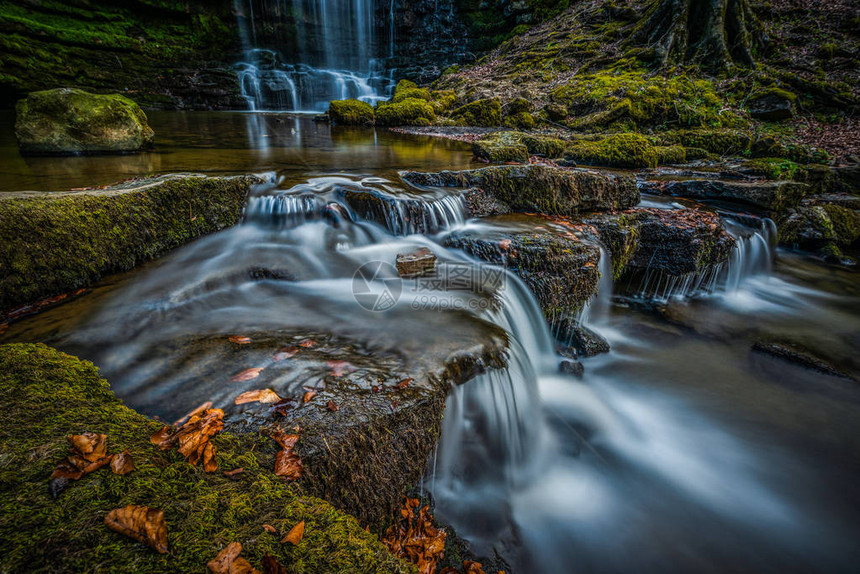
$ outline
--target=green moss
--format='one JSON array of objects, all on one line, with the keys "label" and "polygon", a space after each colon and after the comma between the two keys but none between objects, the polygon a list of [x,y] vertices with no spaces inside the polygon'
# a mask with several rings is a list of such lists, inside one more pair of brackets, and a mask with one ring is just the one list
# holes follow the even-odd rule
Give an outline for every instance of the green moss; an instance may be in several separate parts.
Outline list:
[{"label": "green moss", "polygon": [[682,146],[677,145],[673,146],[661,146],[655,147],[659,164],[663,165],[668,164],[680,164],[685,163],[687,159],[686,154],[686,149]]},{"label": "green moss", "polygon": [[602,129],[624,121],[639,127],[655,127],[669,125],[722,127],[743,124],[743,120],[736,114],[728,110],[711,82],[682,75],[668,76],[649,76],[643,72],[616,69],[594,74],[577,75],[569,81],[551,92],[553,100],[567,107],[569,115],[584,117],[571,127],[582,129]]},{"label": "green moss", "polygon": [[[118,572],[199,572],[228,542],[243,543],[242,555],[258,567],[265,553],[273,554],[292,572],[413,572],[414,568],[389,555],[375,535],[365,532],[355,519],[341,513],[322,500],[302,495],[298,487],[273,476],[275,443],[256,435],[218,435],[214,440],[220,472],[205,474],[200,466],[192,467],[175,451],[161,451],[149,443],[149,436],[162,425],[123,406],[92,365],[42,345],[17,344],[0,346],[0,390],[6,423],[0,430],[0,533],[4,541],[4,569],[29,572],[90,571],[101,565]],[[131,451],[137,470],[121,477],[104,468],[74,482],[53,501],[47,491],[48,478],[56,462],[68,453],[67,435],[86,431],[107,433],[109,452]],[[140,504],[164,510],[168,533],[169,554],[160,555],[143,545],[104,527],[103,520],[109,510],[129,504]],[[302,519],[306,524],[304,538],[298,546],[279,544],[280,536]],[[224,476],[220,470],[245,469],[234,481]],[[274,525],[278,533],[265,532],[263,524]]]},{"label": "green moss", "polygon": [[529,156],[529,150],[522,141],[522,134],[518,132],[501,131],[493,133],[483,137],[473,142],[472,149],[476,157],[495,163],[514,162],[527,163]]},{"label": "green moss", "polygon": [[829,218],[835,241],[840,245],[849,246],[856,242],[860,236],[860,212],[840,206],[829,204],[821,206]]},{"label": "green moss", "polygon": [[143,182],[135,188],[19,197],[8,194],[0,199],[0,313],[12,307],[89,285],[106,274],[130,269],[138,263],[153,258],[194,238],[235,224],[241,215],[249,187],[260,180],[254,177],[208,178],[201,176],[174,176]]},{"label": "green moss", "polygon": [[488,98],[474,101],[456,109],[450,114],[452,118],[462,125],[470,126],[489,127],[499,126],[501,123],[501,104],[499,98]]},{"label": "green moss", "polygon": [[366,126],[373,125],[375,116],[373,108],[369,103],[353,99],[335,100],[330,102],[328,113],[331,122],[336,125],[362,125]]},{"label": "green moss", "polygon": [[564,140],[547,136],[534,135],[530,134],[524,134],[521,138],[522,143],[525,144],[530,154],[552,159],[561,158],[564,154],[567,144]]},{"label": "green moss", "polygon": [[794,102],[797,98],[796,94],[784,89],[773,86],[766,89],[761,90],[753,94],[749,99],[750,103],[764,98],[773,97]]},{"label": "green moss", "polygon": [[770,179],[791,180],[797,179],[803,181],[806,179],[806,169],[802,166],[795,162],[787,159],[779,158],[758,158],[750,161],[744,164],[744,168],[753,174],[765,177]]},{"label": "green moss", "polygon": [[529,112],[520,112],[515,114],[506,116],[503,122],[504,126],[512,128],[529,129],[534,128],[536,124],[534,117]]},{"label": "green moss", "polygon": [[395,93],[391,101],[394,102],[400,102],[409,99],[419,99],[427,101],[432,101],[433,99],[430,90],[423,88],[400,88],[395,90]]},{"label": "green moss", "polygon": [[565,152],[565,157],[579,163],[617,167],[639,168],[644,167],[656,167],[658,160],[657,151],[646,138],[637,134],[614,134],[595,141],[580,140],[569,143]]},{"label": "green moss", "polygon": [[389,126],[411,125],[416,126],[428,126],[432,124],[436,121],[436,115],[432,104],[422,99],[406,99],[398,102],[381,102],[377,105],[376,112],[377,123],[380,125]]},{"label": "green moss", "polygon": [[431,92],[434,108],[437,114],[443,113],[453,108],[456,103],[457,97],[454,90],[435,90]]},{"label": "green moss", "polygon": [[679,144],[689,148],[696,148],[723,156],[732,155],[744,155],[749,154],[754,140],[752,134],[746,130],[732,129],[706,129],[681,130],[662,133],[659,137],[661,145],[674,145]]}]

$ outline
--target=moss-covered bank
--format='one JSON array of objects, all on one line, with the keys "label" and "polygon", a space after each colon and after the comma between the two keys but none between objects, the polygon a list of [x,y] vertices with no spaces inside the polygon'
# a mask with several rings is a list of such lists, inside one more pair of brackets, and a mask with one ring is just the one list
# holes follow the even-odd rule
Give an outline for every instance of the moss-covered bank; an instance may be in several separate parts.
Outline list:
[{"label": "moss-covered bank", "polygon": [[0,313],[19,305],[87,286],[106,274],[126,270],[195,238],[235,224],[239,220],[249,188],[260,180],[252,176],[210,178],[196,175],[162,177],[98,191],[4,194],[0,198]]},{"label": "moss-covered bank", "polygon": [[[42,345],[0,345],[0,392],[5,423],[0,430],[0,535],[5,543],[1,566],[4,572],[201,572],[218,551],[234,540],[243,544],[242,555],[258,568],[265,553],[274,554],[290,572],[303,573],[336,572],[413,572],[413,568],[390,555],[374,535],[363,530],[357,521],[318,499],[301,495],[298,488],[273,475],[275,443],[256,435],[217,435],[213,440],[217,448],[218,472],[205,474],[200,466],[192,467],[176,451],[160,451],[148,439],[162,425],[123,406],[93,365]],[[131,451],[137,469],[125,476],[115,475],[105,468],[74,482],[53,501],[48,492],[48,478],[57,461],[68,453],[67,435],[87,431],[107,434],[109,452]],[[145,505],[165,511],[169,553],[161,555],[135,541],[109,530],[102,521],[109,510],[129,504]],[[284,533],[303,519],[306,524],[303,541],[297,546],[278,543]],[[245,469],[233,479],[224,476],[221,470]],[[262,525],[271,524],[278,532],[267,532]]]}]

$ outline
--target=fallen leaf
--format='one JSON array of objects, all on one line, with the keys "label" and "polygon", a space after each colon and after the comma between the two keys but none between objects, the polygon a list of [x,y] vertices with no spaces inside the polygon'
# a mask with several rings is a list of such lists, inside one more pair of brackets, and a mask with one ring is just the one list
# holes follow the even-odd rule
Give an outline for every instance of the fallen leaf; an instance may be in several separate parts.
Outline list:
[{"label": "fallen leaf", "polygon": [[86,432],[80,435],[69,435],[68,440],[77,453],[89,462],[94,462],[105,457],[107,453],[107,435]]},{"label": "fallen leaf", "polygon": [[312,347],[316,345],[316,342],[312,340],[308,339],[299,343],[299,346],[306,348],[308,348]]},{"label": "fallen leaf", "polygon": [[486,574],[482,568],[482,564],[478,562],[472,561],[463,561],[464,574]]},{"label": "fallen leaf", "polygon": [[275,362],[288,359],[292,357],[298,352],[298,348],[294,346],[290,346],[281,349],[272,357]]},{"label": "fallen leaf", "polygon": [[179,426],[187,420],[192,417],[200,414],[204,412],[212,407],[212,401],[206,401],[173,423],[173,426]]},{"label": "fallen leaf", "polygon": [[204,471],[208,473],[215,472],[217,469],[217,460],[215,459],[216,449],[215,445],[210,442],[206,442],[205,446],[204,446],[202,455]]},{"label": "fallen leaf", "polygon": [[295,398],[286,398],[279,401],[273,405],[273,407],[275,414],[286,415],[288,411],[296,407],[298,403]]},{"label": "fallen leaf", "polygon": [[212,436],[220,432],[224,426],[223,420],[224,412],[220,409],[210,409],[201,415],[195,415],[177,431],[171,434],[171,427],[164,427],[151,436],[151,442],[163,450],[167,450],[178,444],[178,450],[190,464],[196,465],[199,460],[203,459],[205,472],[212,472],[218,469],[215,459],[215,446],[209,442]]},{"label": "fallen leaf", "polygon": [[327,362],[327,366],[331,369],[331,374],[335,377],[340,377],[347,373],[355,370],[355,367],[349,363],[345,361],[337,361],[333,360]]},{"label": "fallen leaf", "polygon": [[110,463],[111,469],[116,475],[124,475],[132,472],[135,468],[133,457],[127,449],[126,451],[114,455]]},{"label": "fallen leaf", "polygon": [[303,401],[304,403],[308,403],[310,401],[318,394],[316,390],[308,390],[304,393],[303,397]]},{"label": "fallen leaf", "polygon": [[276,528],[268,524],[263,524],[262,526],[264,530],[265,530],[271,533],[275,533],[276,532]]},{"label": "fallen leaf", "polygon": [[399,389],[403,389],[407,387],[412,381],[414,379],[410,378],[406,378],[397,383],[394,387],[394,388]]},{"label": "fallen leaf", "polygon": [[510,246],[512,242],[510,239],[504,239],[499,242],[499,247],[504,250],[507,250]]},{"label": "fallen leaf", "polygon": [[401,511],[401,519],[387,529],[383,542],[390,552],[417,565],[420,574],[433,574],[439,561],[444,557],[444,549],[446,537],[446,532],[435,527],[428,506],[424,506],[416,515],[415,511],[420,505],[418,499],[406,498]]},{"label": "fallen leaf", "polygon": [[374,385],[371,390],[372,390],[373,393],[378,393],[380,389],[380,387],[376,385]]},{"label": "fallen leaf", "polygon": [[338,410],[339,408],[337,404],[333,400],[329,400],[326,406],[326,407],[329,411],[334,412]]},{"label": "fallen leaf", "polygon": [[229,478],[233,478],[243,473],[244,473],[244,467],[239,467],[241,468],[237,468],[230,471],[225,471],[224,470],[223,475]]},{"label": "fallen leaf", "polygon": [[251,402],[257,402],[266,404],[271,403],[275,403],[281,400],[281,398],[274,390],[268,389],[259,389],[245,392],[236,397],[234,401],[235,405],[239,405]]},{"label": "fallen leaf", "polygon": [[278,560],[273,556],[267,553],[262,560],[263,574],[288,574],[286,568],[282,566]]},{"label": "fallen leaf", "polygon": [[265,368],[248,368],[233,376],[230,380],[232,382],[242,382],[252,380],[257,378],[264,369]]},{"label": "fallen leaf", "polygon": [[288,542],[294,545],[298,545],[302,540],[305,527],[305,521],[301,521],[293,527],[281,541],[281,543],[286,543]]},{"label": "fallen leaf", "polygon": [[149,508],[145,506],[129,505],[123,508],[111,510],[105,518],[105,525],[114,530],[150,546],[158,552],[163,554],[167,552],[167,531],[163,511]]},{"label": "fallen leaf", "polygon": [[212,574],[260,574],[248,561],[238,556],[242,549],[242,545],[238,542],[233,542],[219,552],[216,558],[207,563],[207,570]]},{"label": "fallen leaf", "polygon": [[236,344],[242,345],[251,343],[251,339],[244,336],[235,335],[228,338],[229,341]]},{"label": "fallen leaf", "polygon": [[276,454],[275,465],[275,474],[291,480],[295,480],[301,477],[303,470],[302,462],[299,456],[293,452],[293,448],[299,440],[299,434],[288,434],[277,430],[270,435],[283,449]]}]

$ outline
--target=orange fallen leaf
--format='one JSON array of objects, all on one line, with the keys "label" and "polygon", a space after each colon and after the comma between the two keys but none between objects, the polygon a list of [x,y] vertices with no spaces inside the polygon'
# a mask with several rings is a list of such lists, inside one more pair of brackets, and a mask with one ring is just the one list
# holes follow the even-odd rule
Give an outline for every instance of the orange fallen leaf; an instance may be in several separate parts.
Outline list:
[{"label": "orange fallen leaf", "polygon": [[167,552],[167,531],[163,511],[149,508],[145,506],[129,505],[123,508],[111,510],[105,518],[105,525],[114,530],[150,546],[158,552],[163,554]]},{"label": "orange fallen leaf", "polygon": [[135,468],[133,457],[127,449],[126,451],[114,455],[110,463],[111,468],[114,473],[118,475],[124,475],[132,472]]},{"label": "orange fallen leaf", "polygon": [[70,481],[78,479],[110,463],[113,457],[106,455],[107,447],[107,434],[85,433],[80,435],[70,435],[66,438],[72,446],[71,454],[58,462],[50,477],[49,492],[53,498],[57,498],[62,491],[67,487]]},{"label": "orange fallen leaf", "polygon": [[262,526],[264,530],[265,530],[271,533],[275,533],[276,532],[276,528],[268,524],[263,524]]},{"label": "orange fallen leaf", "polygon": [[397,383],[394,387],[394,388],[399,389],[403,389],[407,387],[412,381],[414,379],[410,378],[406,378]]},{"label": "orange fallen leaf", "polygon": [[354,371],[355,367],[349,363],[345,361],[339,361],[333,360],[327,362],[327,366],[331,369],[331,374],[335,377],[341,377],[346,373]]},{"label": "orange fallen leaf", "polygon": [[308,390],[304,393],[303,397],[303,401],[304,403],[308,403],[310,401],[318,394],[316,390]]},{"label": "orange fallen leaf", "polygon": [[245,472],[243,467],[239,467],[230,471],[225,471],[224,470],[223,475],[229,478],[232,478],[241,474]]},{"label": "orange fallen leaf", "polygon": [[504,239],[499,242],[499,247],[504,250],[506,250],[510,247],[511,243],[512,243],[510,239]]},{"label": "orange fallen leaf", "polygon": [[281,541],[281,543],[286,543],[288,542],[294,545],[298,545],[302,540],[305,527],[305,521],[301,521],[292,528],[288,533]]},{"label": "orange fallen leaf", "polygon": [[316,345],[316,342],[312,340],[308,339],[299,343],[299,346],[306,348],[308,348],[312,347]]},{"label": "orange fallen leaf", "polygon": [[230,380],[232,382],[242,382],[252,380],[257,378],[264,369],[265,368],[248,368],[233,376]]},{"label": "orange fallen leaf", "polygon": [[242,549],[242,545],[238,542],[233,542],[218,553],[217,557],[207,563],[207,570],[212,574],[260,574],[248,561],[238,556]]},{"label": "orange fallen leaf", "polygon": [[424,506],[415,516],[415,510],[420,506],[420,502],[416,499],[407,498],[401,510],[401,519],[395,524],[388,528],[382,541],[391,553],[401,558],[408,560],[417,565],[420,574],[433,574],[439,561],[444,557],[444,547],[447,534],[444,530],[438,529],[433,525],[433,518],[429,510],[429,506]]},{"label": "orange fallen leaf", "polygon": [[89,462],[94,462],[105,457],[107,453],[107,435],[87,432],[80,435],[69,435],[68,440],[71,445],[83,458]]},{"label": "orange fallen leaf", "polygon": [[163,450],[167,450],[178,444],[178,450],[190,464],[195,465],[203,458],[204,470],[209,473],[217,470],[217,463],[215,459],[215,445],[209,442],[212,436],[220,432],[224,426],[223,420],[224,412],[220,409],[210,409],[201,415],[195,415],[177,431],[171,434],[171,427],[164,427],[151,436],[151,442]]},{"label": "orange fallen leaf", "polygon": [[485,574],[481,563],[467,560],[463,562],[464,570],[464,574]]},{"label": "orange fallen leaf", "polygon": [[294,346],[288,346],[280,349],[273,357],[273,361],[279,361],[288,359],[292,357],[298,352],[298,348]]},{"label": "orange fallen leaf", "polygon": [[235,344],[243,345],[251,343],[251,339],[245,336],[234,335],[228,338],[229,341]]},{"label": "orange fallen leaf", "polygon": [[275,465],[275,474],[291,480],[295,480],[301,477],[303,470],[302,462],[299,456],[292,451],[299,439],[299,434],[288,434],[281,431],[276,431],[271,434],[271,438],[277,442],[283,449],[276,454]]},{"label": "orange fallen leaf", "polygon": [[179,426],[187,420],[192,417],[201,414],[212,407],[212,401],[206,401],[173,423],[173,426]]},{"label": "orange fallen leaf", "polygon": [[326,407],[329,411],[334,412],[338,410],[339,408],[337,404],[333,400],[329,400],[326,406]]},{"label": "orange fallen leaf", "polygon": [[236,397],[234,401],[235,405],[239,405],[251,402],[257,402],[266,404],[271,403],[275,403],[281,400],[280,396],[272,390],[267,388],[268,389],[259,389],[245,392]]}]

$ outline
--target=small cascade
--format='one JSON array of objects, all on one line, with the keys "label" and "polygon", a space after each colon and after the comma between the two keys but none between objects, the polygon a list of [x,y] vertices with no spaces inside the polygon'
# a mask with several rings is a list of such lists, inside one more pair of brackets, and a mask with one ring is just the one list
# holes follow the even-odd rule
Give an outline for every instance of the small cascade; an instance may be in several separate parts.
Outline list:
[{"label": "small cascade", "polygon": [[[391,80],[385,69],[385,61],[379,57],[380,47],[377,42],[377,32],[375,0],[292,0],[288,2],[265,0],[235,0],[234,5],[244,45],[245,59],[235,65],[242,95],[252,111],[267,110],[324,111],[330,100],[353,98],[374,103],[388,91]],[[393,26],[389,31],[389,51],[393,50]],[[393,23],[393,3],[389,9]]]},{"label": "small cascade", "polygon": [[609,252],[603,244],[599,243],[600,252],[599,265],[600,278],[597,292],[594,296],[585,306],[577,322],[580,324],[584,323],[594,326],[605,323],[608,319],[612,303],[613,289],[613,264],[611,256]]},{"label": "small cascade", "polygon": [[777,238],[777,230],[773,221],[766,218],[757,222],[757,229],[742,226],[730,219],[725,219],[727,231],[735,238],[736,242],[734,249],[729,259],[722,285],[722,290],[729,293],[738,291],[747,279],[757,276],[765,276],[770,274],[775,256],[774,250]]},{"label": "small cascade", "polygon": [[714,292],[720,284],[720,278],[723,272],[724,264],[717,264],[701,270],[681,275],[672,275],[660,270],[647,270],[642,277],[639,287],[634,298],[660,303],[664,303],[677,298],[681,299]]},{"label": "small cascade", "polygon": [[446,194],[436,199],[399,198],[387,195],[366,193],[361,194],[347,193],[347,202],[359,218],[376,222],[382,225],[392,234],[398,236],[410,235],[418,233],[433,234],[464,224],[467,210],[464,198],[459,194]]}]

